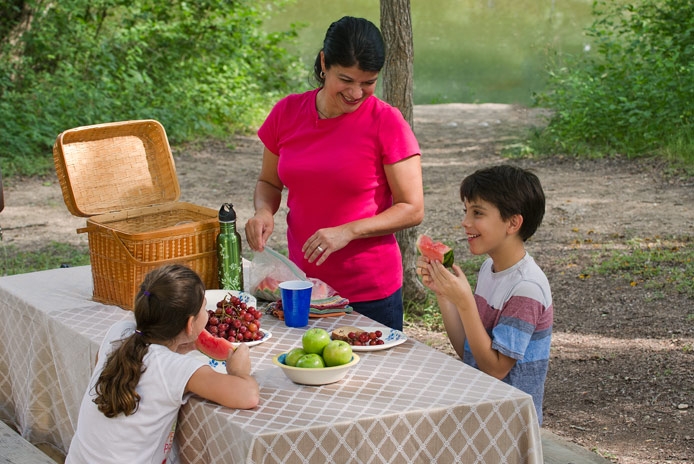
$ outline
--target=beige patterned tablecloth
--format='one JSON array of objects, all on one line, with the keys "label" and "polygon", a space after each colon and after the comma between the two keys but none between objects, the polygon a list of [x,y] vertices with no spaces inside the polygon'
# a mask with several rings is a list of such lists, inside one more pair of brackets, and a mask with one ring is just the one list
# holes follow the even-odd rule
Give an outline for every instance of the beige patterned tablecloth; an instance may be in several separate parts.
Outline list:
[{"label": "beige patterned tablecloth", "polygon": [[[414,340],[386,350],[360,353],[361,361],[338,383],[317,387],[292,384],[270,360],[277,354],[298,346],[304,329],[292,329],[268,315],[262,319],[263,328],[273,333],[269,340],[251,349],[253,373],[260,383],[261,404],[251,411],[233,411],[194,397],[182,408],[177,435],[182,463],[272,463],[419,462],[542,463],[542,452],[539,428],[531,397]],[[113,323],[133,316],[130,312],[91,301],[91,268],[78,267],[0,278],[0,310],[4,321],[0,329],[0,418],[17,426],[25,438],[34,443],[48,442],[66,451],[75,428],[80,403],[101,338]],[[374,321],[356,314],[341,317],[310,320],[310,325],[331,329],[340,325],[379,326]]]}]

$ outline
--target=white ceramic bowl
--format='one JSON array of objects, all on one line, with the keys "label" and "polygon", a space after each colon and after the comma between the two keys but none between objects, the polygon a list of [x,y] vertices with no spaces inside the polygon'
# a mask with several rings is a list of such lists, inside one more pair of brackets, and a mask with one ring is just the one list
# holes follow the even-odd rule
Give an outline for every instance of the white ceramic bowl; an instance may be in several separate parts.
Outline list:
[{"label": "white ceramic bowl", "polygon": [[276,365],[280,367],[289,379],[298,384],[309,385],[313,386],[324,385],[336,382],[344,378],[348,370],[359,362],[359,356],[354,352],[352,361],[346,364],[339,366],[320,368],[301,368],[289,366],[283,363],[287,353],[282,353],[275,356],[272,361]]}]

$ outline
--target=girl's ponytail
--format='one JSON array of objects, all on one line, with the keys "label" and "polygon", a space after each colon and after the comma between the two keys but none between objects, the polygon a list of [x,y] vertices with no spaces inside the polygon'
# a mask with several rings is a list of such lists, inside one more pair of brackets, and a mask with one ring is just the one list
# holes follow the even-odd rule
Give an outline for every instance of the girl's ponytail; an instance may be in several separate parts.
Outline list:
[{"label": "girl's ponytail", "polygon": [[136,390],[142,373],[144,372],[143,359],[148,349],[149,344],[144,340],[144,335],[140,333],[135,333],[123,340],[121,345],[110,354],[105,364],[104,368],[95,385],[96,396],[94,401],[100,411],[107,417],[112,418],[123,412],[126,416],[135,413],[139,404],[140,397]]}]

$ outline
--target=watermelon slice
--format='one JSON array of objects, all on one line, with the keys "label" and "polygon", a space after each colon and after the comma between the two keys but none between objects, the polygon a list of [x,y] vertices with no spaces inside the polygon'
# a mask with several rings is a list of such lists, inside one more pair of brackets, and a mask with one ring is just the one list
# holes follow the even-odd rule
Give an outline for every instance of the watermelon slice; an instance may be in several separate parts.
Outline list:
[{"label": "watermelon slice", "polygon": [[447,267],[452,267],[454,260],[454,253],[452,249],[446,245],[440,242],[434,242],[428,235],[421,234],[417,239],[416,244],[418,251],[424,256],[433,261],[438,261]]},{"label": "watermelon slice", "polygon": [[234,347],[232,343],[225,339],[213,335],[205,329],[201,331],[201,332],[196,340],[196,348],[204,354],[213,359],[220,361],[226,361],[229,351],[234,351]]}]

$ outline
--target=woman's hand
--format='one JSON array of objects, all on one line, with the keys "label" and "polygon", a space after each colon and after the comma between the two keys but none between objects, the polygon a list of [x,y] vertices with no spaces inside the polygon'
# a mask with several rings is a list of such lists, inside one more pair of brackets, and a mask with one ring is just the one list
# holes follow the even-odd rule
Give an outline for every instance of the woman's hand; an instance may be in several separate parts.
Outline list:
[{"label": "woman's hand", "polygon": [[279,178],[277,170],[278,166],[278,157],[266,148],[264,150],[261,171],[254,192],[254,203],[255,213],[253,217],[249,219],[245,226],[246,240],[252,250],[262,252],[266,244],[274,229],[274,215],[278,210],[281,202],[282,192],[284,186]]},{"label": "woman's hand", "polygon": [[311,263],[315,261],[317,266],[321,265],[333,253],[343,248],[353,239],[346,224],[342,226],[322,229],[315,232],[303,245],[302,250],[305,258]]},{"label": "woman's hand", "polygon": [[274,218],[272,214],[266,211],[258,211],[252,218],[248,220],[245,226],[245,231],[246,239],[251,249],[255,251],[263,251],[268,239],[271,235],[274,229]]}]

